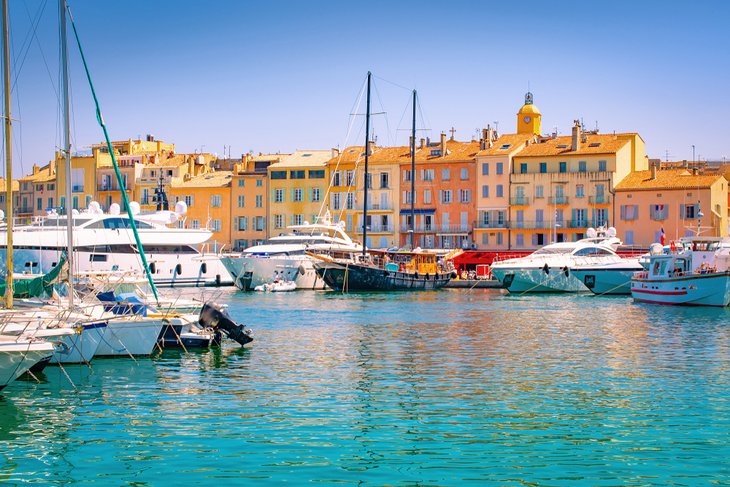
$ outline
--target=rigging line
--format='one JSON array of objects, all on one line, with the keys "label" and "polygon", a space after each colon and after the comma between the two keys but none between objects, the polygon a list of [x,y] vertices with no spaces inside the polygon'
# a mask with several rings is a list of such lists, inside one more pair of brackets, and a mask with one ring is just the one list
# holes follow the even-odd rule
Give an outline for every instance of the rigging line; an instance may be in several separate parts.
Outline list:
[{"label": "rigging line", "polygon": [[374,75],[372,77],[383,81],[397,87],[405,90],[411,92],[413,91],[413,88],[408,88],[397,83],[393,82],[381,77]]},{"label": "rigging line", "polygon": [[391,138],[390,130],[389,126],[387,113],[384,107],[383,102],[377,87],[377,84],[373,83],[373,87],[381,109],[383,114],[385,114],[386,134],[387,142],[389,146],[393,144]]},{"label": "rigging line", "polygon": [[15,76],[11,87],[11,91],[15,88],[18,78],[29,53],[32,39],[34,37],[44,9],[47,2],[46,0],[39,6],[38,12],[37,10],[35,22],[32,18],[31,20],[31,27],[26,35],[26,37],[21,45],[19,56],[23,58],[19,61],[17,56],[15,57],[16,61],[15,66],[16,64]]},{"label": "rigging line", "polygon": [[[59,94],[53,81],[53,78],[39,39],[36,34],[37,28],[32,31],[33,37],[37,45],[46,69],[48,75],[51,80],[51,86],[53,87],[56,98],[60,104]],[[27,5],[24,1],[25,10],[30,20],[31,18],[30,13],[28,10]],[[46,0],[43,4],[43,8],[45,8]]]}]

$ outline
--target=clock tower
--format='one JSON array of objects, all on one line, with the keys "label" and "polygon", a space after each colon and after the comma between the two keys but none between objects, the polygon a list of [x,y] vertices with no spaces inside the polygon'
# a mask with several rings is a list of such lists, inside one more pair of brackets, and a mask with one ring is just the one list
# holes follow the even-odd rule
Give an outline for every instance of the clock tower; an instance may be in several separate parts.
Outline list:
[{"label": "clock tower", "polygon": [[525,96],[525,102],[517,114],[517,134],[528,134],[541,135],[541,115],[539,110],[533,103],[533,96],[531,92],[527,92]]}]

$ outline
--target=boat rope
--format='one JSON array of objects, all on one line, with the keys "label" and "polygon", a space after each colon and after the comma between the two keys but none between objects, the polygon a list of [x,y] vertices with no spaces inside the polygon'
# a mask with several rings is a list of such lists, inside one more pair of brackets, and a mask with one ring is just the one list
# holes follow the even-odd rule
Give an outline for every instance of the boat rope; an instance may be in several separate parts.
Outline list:
[{"label": "boat rope", "polygon": [[79,35],[68,4],[67,7],[68,15],[72,27],[86,75],[94,101],[96,109],[97,120],[102,129],[113,167],[119,186],[123,204],[127,211],[131,227],[137,246],[141,261],[156,301],[159,305],[159,298],[138,233],[137,228],[127,195],[127,191],[118,165],[105,122],[104,121],[100,106],[91,77],[88,65],[81,44]]},{"label": "boat rope", "polygon": [[66,378],[69,382],[76,393],[80,392],[79,391],[78,388],[77,388],[62,364],[58,363],[59,368],[65,376]]},{"label": "boat rope", "polygon": [[544,284],[541,283],[539,283],[534,286],[520,293],[519,296],[521,296],[532,291],[533,290]]},{"label": "boat rope", "polygon": [[602,293],[594,293],[593,296],[602,296],[606,294],[610,293],[615,290],[631,282],[631,280],[627,281],[626,281]]},{"label": "boat rope", "polygon": [[40,383],[40,381],[36,375],[29,369],[26,372],[30,377],[36,381],[36,383]]}]

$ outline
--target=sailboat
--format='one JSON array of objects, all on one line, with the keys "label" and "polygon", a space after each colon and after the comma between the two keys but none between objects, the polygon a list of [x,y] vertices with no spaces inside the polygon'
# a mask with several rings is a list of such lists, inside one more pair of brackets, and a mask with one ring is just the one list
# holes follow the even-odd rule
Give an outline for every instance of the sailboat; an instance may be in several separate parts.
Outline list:
[{"label": "sailboat", "polygon": [[[404,251],[367,251],[364,245],[362,251],[353,258],[340,259],[324,255],[314,256],[319,259],[314,265],[316,272],[330,288],[339,291],[386,291],[409,290],[431,290],[440,288],[446,285],[452,277],[452,272],[437,255],[416,249]],[[363,216],[362,220],[363,242],[367,242],[368,172],[368,165],[370,153],[370,132],[371,72],[367,73],[366,117],[364,161]],[[415,165],[415,136],[411,136],[412,169]],[[415,131],[416,91],[413,90],[413,134]]]}]

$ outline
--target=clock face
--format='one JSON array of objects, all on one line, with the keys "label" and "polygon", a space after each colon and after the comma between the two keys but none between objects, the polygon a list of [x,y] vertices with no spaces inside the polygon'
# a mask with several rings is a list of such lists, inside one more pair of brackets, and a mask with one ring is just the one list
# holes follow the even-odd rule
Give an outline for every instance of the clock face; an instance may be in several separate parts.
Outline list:
[{"label": "clock face", "polygon": [[523,120],[524,120],[524,123],[530,123],[531,119],[531,117],[529,116],[525,116]]}]

